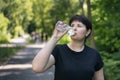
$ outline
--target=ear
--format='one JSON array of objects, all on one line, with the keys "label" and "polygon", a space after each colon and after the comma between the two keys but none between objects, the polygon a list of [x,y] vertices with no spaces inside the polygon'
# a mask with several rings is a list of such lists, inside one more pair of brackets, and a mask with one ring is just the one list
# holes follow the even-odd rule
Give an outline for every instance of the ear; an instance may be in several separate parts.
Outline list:
[{"label": "ear", "polygon": [[89,30],[87,30],[86,36],[87,38],[90,34],[91,32],[90,28]]}]

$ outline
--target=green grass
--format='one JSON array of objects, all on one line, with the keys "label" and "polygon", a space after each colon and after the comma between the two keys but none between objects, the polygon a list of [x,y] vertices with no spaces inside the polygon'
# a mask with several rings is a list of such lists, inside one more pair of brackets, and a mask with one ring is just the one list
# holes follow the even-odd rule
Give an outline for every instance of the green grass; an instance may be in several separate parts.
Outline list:
[{"label": "green grass", "polygon": [[0,64],[4,62],[10,58],[8,57],[10,57],[15,54],[18,50],[22,49],[24,47],[0,47]]}]

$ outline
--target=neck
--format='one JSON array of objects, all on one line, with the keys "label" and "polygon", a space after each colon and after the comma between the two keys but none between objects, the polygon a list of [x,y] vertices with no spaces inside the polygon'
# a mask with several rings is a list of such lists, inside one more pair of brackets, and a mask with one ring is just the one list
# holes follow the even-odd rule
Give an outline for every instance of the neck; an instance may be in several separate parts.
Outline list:
[{"label": "neck", "polygon": [[72,41],[72,42],[68,44],[69,48],[70,48],[75,51],[79,52],[83,50],[85,45],[84,42],[85,41],[80,42],[76,42]]}]

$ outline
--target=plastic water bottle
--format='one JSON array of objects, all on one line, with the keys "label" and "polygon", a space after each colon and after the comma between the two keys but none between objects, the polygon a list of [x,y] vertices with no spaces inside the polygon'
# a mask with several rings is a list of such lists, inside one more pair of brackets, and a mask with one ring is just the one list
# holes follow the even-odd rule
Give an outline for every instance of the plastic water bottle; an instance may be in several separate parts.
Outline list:
[{"label": "plastic water bottle", "polygon": [[75,33],[73,28],[67,24],[66,24],[62,21],[58,21],[56,24],[57,30],[61,31],[62,32],[66,30],[68,30],[68,33],[66,33],[70,36],[74,35],[74,33]]}]

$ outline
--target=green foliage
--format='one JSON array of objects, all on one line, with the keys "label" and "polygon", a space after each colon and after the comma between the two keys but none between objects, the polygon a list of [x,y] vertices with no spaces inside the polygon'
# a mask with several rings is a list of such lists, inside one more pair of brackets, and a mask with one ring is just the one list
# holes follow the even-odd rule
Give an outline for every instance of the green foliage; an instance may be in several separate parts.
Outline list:
[{"label": "green foliage", "polygon": [[119,73],[120,75],[120,59],[119,61],[120,57],[120,53],[112,54],[108,54],[110,53],[104,52],[102,50],[101,54],[104,62],[104,68],[105,80],[119,80],[120,78]]},{"label": "green foliage", "polygon": [[[51,26],[51,20],[53,19],[50,19],[49,10],[50,9],[51,9],[53,4],[51,0],[43,0],[45,1],[38,0],[34,0],[33,3],[33,7],[34,19],[33,17],[32,24],[31,22],[29,27],[32,28],[33,26],[34,30],[33,28],[34,32],[41,33],[45,32],[43,33],[47,32],[49,35],[52,31],[51,32],[52,29],[51,28],[52,24]],[[31,32],[33,32],[32,29]]]},{"label": "green foliage", "polygon": [[96,45],[99,50],[103,52],[101,52],[104,62],[104,67],[105,77],[106,79],[104,80],[120,80],[119,73],[120,75],[120,50],[119,52],[120,48],[120,35],[119,37],[120,33],[120,25],[119,20],[120,22],[120,17],[118,16],[120,16],[119,12],[120,10],[118,6],[119,4],[120,6],[120,1],[118,0],[93,0],[92,3],[92,18],[94,29]]},{"label": "green foliage", "polygon": [[0,47],[0,63],[1,63],[7,60],[10,56],[14,55],[17,51],[21,49],[23,47]]},{"label": "green foliage", "polygon": [[70,37],[67,35],[63,36],[62,39],[57,43],[59,44],[63,44],[67,43],[71,41]]},{"label": "green foliage", "polygon": [[[46,0],[42,1],[34,0],[33,3],[33,11],[34,15],[33,22],[31,25],[35,24],[34,25],[36,32],[40,32],[45,33],[47,32],[49,35],[49,36],[51,35],[54,28],[55,23],[59,20],[62,20],[67,22],[69,17],[74,14],[78,12],[79,11],[81,10],[77,9],[79,7],[79,3],[77,1],[71,0]],[[64,9],[63,7],[64,5]]]},{"label": "green foliage", "polygon": [[21,26],[19,25],[15,27],[14,30],[15,34],[14,32],[14,37],[16,37],[20,36],[24,34],[24,32]]},{"label": "green foliage", "polygon": [[[120,36],[119,30],[120,32],[120,25],[119,20],[120,22],[120,16],[119,18],[120,14],[119,15],[120,8],[119,10],[118,5],[120,5],[120,1],[118,0],[110,0],[112,1],[106,0],[94,0],[92,3],[92,8],[93,12],[92,10],[93,18],[93,23],[95,34],[95,38],[96,44],[98,49],[101,50],[111,53],[118,52],[120,48],[120,44],[119,46],[120,41],[120,37],[119,34]],[[108,6],[109,5],[111,6]]]},{"label": "green foliage", "polygon": [[[73,0],[53,0],[54,5],[53,6],[49,11],[50,15],[51,20],[52,19],[51,23],[52,21],[52,25],[56,25],[55,24],[58,20],[65,21],[67,24],[68,22],[70,17],[74,14],[80,13],[79,4],[77,1]],[[53,26],[52,30],[54,28]],[[63,7],[64,5],[64,9]]]},{"label": "green foliage", "polygon": [[110,59],[106,61],[105,64],[105,68],[104,69],[106,80],[119,80],[120,78],[119,73],[120,75],[120,68],[119,70],[120,66],[120,61],[112,60],[114,59]]},{"label": "green foliage", "polygon": [[[13,29],[17,27],[17,26],[21,26],[22,31],[30,33],[34,32],[41,33],[46,33],[46,31],[49,35],[49,37],[52,33],[53,28],[54,30],[54,26],[56,22],[56,21],[61,20],[65,21],[67,22],[69,18],[69,16],[73,15],[73,14],[81,12],[79,11],[81,10],[77,8],[79,8],[79,3],[77,1],[71,0],[43,0],[45,1],[38,0],[40,1],[36,0],[1,0],[2,5],[0,5],[0,11],[3,12],[4,15],[10,20],[10,24],[9,24],[7,29],[10,33],[11,35],[12,33],[12,37],[14,37],[18,36],[18,32],[15,32],[17,31]],[[64,9],[63,7],[64,5]]]},{"label": "green foliage", "polygon": [[15,34],[12,36],[16,35],[17,31],[12,28],[16,28],[17,26],[21,26],[21,29],[23,29],[23,31],[27,31],[27,26],[28,28],[29,23],[32,19],[33,15],[32,10],[32,2],[29,0],[3,0],[5,1],[2,0],[5,4],[1,10],[4,14],[10,21],[10,23],[8,29],[10,33]]},{"label": "green foliage", "polygon": [[4,13],[0,13],[0,37],[1,35],[0,39],[0,43],[2,43],[9,42],[10,38],[10,36],[7,30],[9,22],[9,20],[2,14]]}]

